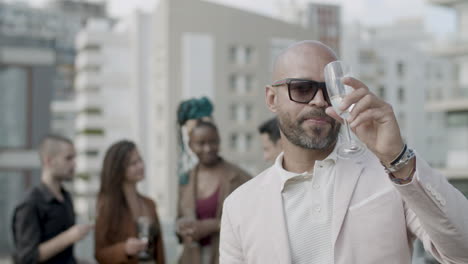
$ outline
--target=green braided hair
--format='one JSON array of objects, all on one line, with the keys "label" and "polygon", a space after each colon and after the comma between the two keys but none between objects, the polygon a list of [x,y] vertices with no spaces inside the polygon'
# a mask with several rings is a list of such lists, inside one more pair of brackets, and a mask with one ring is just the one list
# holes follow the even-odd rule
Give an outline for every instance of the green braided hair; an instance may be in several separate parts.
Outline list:
[{"label": "green braided hair", "polygon": [[203,97],[199,99],[195,98],[183,101],[179,105],[177,113],[178,122],[179,126],[183,126],[188,120],[195,119],[199,119],[205,117],[211,116],[213,111],[213,105],[207,97]]},{"label": "green braided hair", "polygon": [[179,138],[180,154],[178,168],[179,184],[182,185],[188,184],[189,176],[186,164],[184,164],[184,158],[190,157],[184,146],[182,131],[182,127],[185,125],[188,120],[199,119],[206,117],[211,117],[213,110],[213,105],[210,100],[206,97],[202,97],[198,99],[196,98],[189,99],[181,102],[178,107],[177,114],[177,122],[179,130]]}]

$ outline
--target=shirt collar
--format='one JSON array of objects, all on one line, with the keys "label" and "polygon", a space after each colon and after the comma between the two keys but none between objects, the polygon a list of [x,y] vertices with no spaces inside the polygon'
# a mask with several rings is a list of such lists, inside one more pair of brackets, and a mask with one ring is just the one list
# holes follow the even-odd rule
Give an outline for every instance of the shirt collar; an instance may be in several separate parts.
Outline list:
[{"label": "shirt collar", "polygon": [[[49,203],[55,200],[58,201],[51,191],[47,185],[42,182],[39,185],[39,189],[46,202]],[[65,199],[66,194],[64,189],[61,186],[61,191]]]},{"label": "shirt collar", "polygon": [[[283,164],[284,152],[281,152],[277,157],[275,161],[274,166],[275,170],[280,173],[281,187],[281,192],[282,192],[285,186],[286,182],[292,179],[297,177],[298,180],[304,180],[311,179],[313,175],[313,174],[306,171],[302,173],[296,173],[288,171],[283,168]],[[338,157],[336,151],[337,151],[337,147],[340,143],[340,139],[338,139],[336,144],[335,145],[333,150],[325,159],[320,161],[316,161],[316,165],[319,164],[327,163],[331,165],[332,165],[336,164]]]}]

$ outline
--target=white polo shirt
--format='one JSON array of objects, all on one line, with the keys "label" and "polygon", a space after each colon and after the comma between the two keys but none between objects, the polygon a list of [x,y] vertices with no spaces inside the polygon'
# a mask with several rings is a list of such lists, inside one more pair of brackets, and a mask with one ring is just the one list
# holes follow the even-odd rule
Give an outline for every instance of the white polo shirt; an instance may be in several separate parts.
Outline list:
[{"label": "white polo shirt", "polygon": [[288,232],[289,242],[292,259],[292,264],[333,264],[333,253],[331,228],[333,213],[333,208],[335,177],[335,166],[337,158],[335,149],[328,157],[321,161],[316,161],[312,173],[306,171],[300,174],[287,171],[283,168],[283,152],[278,156],[274,166],[281,176],[281,190],[285,219]]}]

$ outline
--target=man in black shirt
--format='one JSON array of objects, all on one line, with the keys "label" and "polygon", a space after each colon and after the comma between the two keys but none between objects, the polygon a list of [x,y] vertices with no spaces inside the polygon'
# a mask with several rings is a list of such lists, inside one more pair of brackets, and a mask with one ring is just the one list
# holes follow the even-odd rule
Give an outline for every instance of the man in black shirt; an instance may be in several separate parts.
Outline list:
[{"label": "man in black shirt", "polygon": [[91,225],[79,225],[75,224],[73,205],[70,195],[62,186],[62,182],[71,180],[74,174],[75,162],[75,151],[71,141],[61,136],[49,135],[43,139],[39,151],[42,167],[41,183],[32,189],[25,199],[16,207],[13,217],[12,228],[16,249],[14,253],[15,263],[49,263],[72,264],[76,263],[73,253],[73,244],[82,239],[88,234],[92,227]]}]

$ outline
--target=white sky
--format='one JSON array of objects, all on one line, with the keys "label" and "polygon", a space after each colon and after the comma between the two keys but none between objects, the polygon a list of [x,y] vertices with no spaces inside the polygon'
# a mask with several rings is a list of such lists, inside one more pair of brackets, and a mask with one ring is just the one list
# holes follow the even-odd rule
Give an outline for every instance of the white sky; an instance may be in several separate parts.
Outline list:
[{"label": "white sky", "polygon": [[[375,25],[388,24],[397,19],[418,16],[424,18],[427,29],[432,32],[442,34],[453,32],[455,28],[455,16],[453,10],[448,9],[427,4],[425,0],[311,0],[209,0],[211,1],[249,10],[267,15],[276,15],[280,11],[277,7],[279,2],[291,1],[302,2],[306,2],[304,1],[340,4],[343,8],[343,18],[345,22],[358,21],[367,25]],[[124,16],[130,13],[133,9],[138,8],[145,10],[150,10],[154,8],[159,0],[106,0],[108,1],[111,14],[118,16]],[[38,4],[47,0],[27,0],[34,4]],[[9,0],[12,1],[21,1],[19,0]],[[103,0],[94,0],[98,2]]]}]

